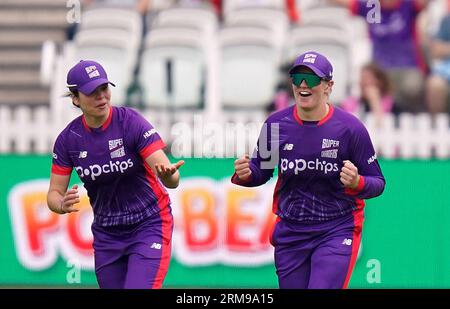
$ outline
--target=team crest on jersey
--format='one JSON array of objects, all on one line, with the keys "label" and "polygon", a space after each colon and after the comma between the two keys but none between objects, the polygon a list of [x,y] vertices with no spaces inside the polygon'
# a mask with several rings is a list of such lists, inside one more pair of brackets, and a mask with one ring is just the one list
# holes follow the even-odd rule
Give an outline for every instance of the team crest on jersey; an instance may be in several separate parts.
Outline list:
[{"label": "team crest on jersey", "polygon": [[119,139],[109,140],[108,142],[109,146],[109,150],[112,151],[111,154],[111,159],[118,158],[125,156],[125,152],[123,144],[123,139],[121,138]]},{"label": "team crest on jersey", "polygon": [[119,139],[109,140],[109,150],[112,150],[117,148],[118,147],[123,145],[123,139],[121,138]]},{"label": "team crest on jersey", "polygon": [[[322,142],[322,146],[321,157],[326,158],[331,158],[336,159],[338,154],[338,149],[340,142],[336,140],[328,139],[323,139]],[[328,149],[330,148],[336,148],[334,149]]]}]

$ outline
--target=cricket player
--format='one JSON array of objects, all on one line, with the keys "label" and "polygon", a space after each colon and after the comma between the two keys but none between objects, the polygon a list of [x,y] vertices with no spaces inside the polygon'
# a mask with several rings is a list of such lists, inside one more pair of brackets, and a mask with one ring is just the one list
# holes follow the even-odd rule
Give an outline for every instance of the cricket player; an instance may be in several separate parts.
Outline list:
[{"label": "cricket player", "polygon": [[81,110],[82,115],[73,120],[58,136],[54,145],[53,158],[50,183],[47,199],[49,208],[60,215],[78,211],[76,204],[80,201],[77,184],[67,191],[72,170],[75,170],[87,191],[94,214],[94,220],[92,226],[96,276],[100,288],[161,288],[169,265],[171,250],[171,240],[173,225],[169,196],[164,187],[174,188],[178,186],[180,176],[178,170],[184,161],[171,164],[163,151],[165,144],[152,125],[133,109],[111,106],[110,82],[104,69],[98,62],[85,60],[78,63],[67,73],[67,84],[73,104]]},{"label": "cricket player", "polygon": [[356,117],[328,103],[334,82],[332,65],[324,55],[311,51],[298,56],[289,72],[296,104],[273,114],[266,120],[260,134],[257,146],[251,160],[247,154],[235,161],[235,173],[232,178],[232,183],[249,187],[262,185],[272,177],[274,168],[278,166],[278,178],[273,197],[273,212],[278,216],[271,239],[275,252],[275,264],[280,288],[315,289],[346,288],[348,284],[356,259],[360,243],[363,220],[364,199],[376,197],[384,191],[385,183],[369,134],[363,124]]}]

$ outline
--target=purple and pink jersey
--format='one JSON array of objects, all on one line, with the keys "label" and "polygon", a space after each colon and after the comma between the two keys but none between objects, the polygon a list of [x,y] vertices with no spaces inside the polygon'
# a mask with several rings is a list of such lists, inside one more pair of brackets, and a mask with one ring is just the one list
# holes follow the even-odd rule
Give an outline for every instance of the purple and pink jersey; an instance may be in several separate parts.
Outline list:
[{"label": "purple and pink jersey", "polygon": [[170,204],[168,194],[149,166],[145,163],[145,159],[154,152],[166,146],[152,125],[132,109],[124,107],[111,107],[109,117],[103,126],[99,128],[92,128],[88,127],[83,116],[76,118],[60,133],[55,142],[53,153],[52,173],[60,175],[70,175],[73,168],[77,172],[87,191],[94,213],[94,224],[102,226],[132,225],[159,212]]},{"label": "purple and pink jersey", "polygon": [[[412,67],[425,70],[425,64],[419,46],[416,29],[416,17],[423,7],[418,1],[410,0],[398,0],[396,5],[391,8],[386,8],[382,6],[380,11],[381,23],[368,23],[370,36],[373,44],[373,58],[377,64],[386,69],[399,68],[410,68]],[[350,9],[354,15],[358,15],[365,18],[373,13],[374,7],[369,5],[367,0],[354,0],[350,2]]]},{"label": "purple and pink jersey", "polygon": [[[244,183],[234,174],[231,182],[244,186],[258,186],[265,183],[273,176],[274,168],[278,166],[278,178],[273,197],[273,212],[282,219],[306,222],[322,222],[342,217],[364,207],[364,199],[380,195],[384,189],[385,181],[378,163],[374,149],[368,133],[363,124],[354,116],[342,110],[331,105],[327,116],[318,122],[301,121],[295,105],[271,115],[265,122],[259,138],[257,146],[250,162],[251,178]],[[340,173],[345,160],[349,160],[356,166],[361,177],[358,187],[353,190],[344,187],[340,180]]]},{"label": "purple and pink jersey", "polygon": [[[266,121],[259,137],[257,146],[250,162],[251,178],[244,182],[234,174],[232,178],[233,183],[245,186],[257,186],[266,182],[272,177],[275,167],[278,167],[278,179],[273,196],[273,211],[278,217],[270,241],[275,248],[274,259],[280,288],[321,288],[347,288],[359,248],[364,215],[363,211],[364,199],[380,195],[384,189],[385,181],[377,161],[375,152],[368,133],[362,123],[354,116],[331,105],[328,113],[321,121],[309,122],[301,120],[294,105],[271,115]],[[340,173],[345,160],[349,160],[356,166],[361,177],[358,187],[353,190],[344,187],[340,180]]]}]

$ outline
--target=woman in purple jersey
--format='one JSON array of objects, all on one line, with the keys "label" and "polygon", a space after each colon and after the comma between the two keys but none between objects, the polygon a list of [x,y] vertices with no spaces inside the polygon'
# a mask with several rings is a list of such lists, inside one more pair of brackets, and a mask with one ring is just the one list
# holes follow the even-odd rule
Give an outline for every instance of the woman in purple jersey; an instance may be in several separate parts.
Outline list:
[{"label": "woman in purple jersey", "polygon": [[94,214],[94,221],[92,225],[96,275],[100,288],[160,288],[167,272],[171,253],[171,241],[173,222],[168,194],[162,185],[169,188],[177,188],[180,176],[178,169],[184,164],[184,160],[172,165],[163,151],[165,144],[151,124],[133,109],[122,107],[112,107],[111,100],[110,82],[104,69],[98,62],[86,60],[78,62],[67,74],[67,84],[73,104],[81,110],[82,115],[73,120],[58,136],[54,146],[51,178],[47,199],[48,206],[54,213],[65,214],[78,211],[76,204],[80,202],[80,198],[77,185],[68,190],[71,173],[74,168],[86,188]]},{"label": "woman in purple jersey", "polygon": [[273,197],[273,211],[278,217],[270,240],[275,248],[275,263],[280,288],[346,288],[356,260],[360,242],[363,218],[364,199],[375,197],[383,192],[385,184],[368,132],[360,121],[352,115],[328,103],[334,82],[332,65],[324,56],[316,52],[307,52],[298,57],[289,72],[296,104],[273,114],[266,120],[258,140],[258,144],[251,159],[246,154],[234,162],[235,172],[232,178],[233,183],[247,187],[258,186],[267,182],[272,176],[275,168],[278,167],[278,178]]}]

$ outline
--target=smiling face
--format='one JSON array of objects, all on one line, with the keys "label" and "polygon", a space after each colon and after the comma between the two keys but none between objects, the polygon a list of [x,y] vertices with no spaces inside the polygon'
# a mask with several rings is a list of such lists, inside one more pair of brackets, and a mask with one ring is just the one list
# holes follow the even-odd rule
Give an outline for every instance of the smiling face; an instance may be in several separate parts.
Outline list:
[{"label": "smiling face", "polygon": [[[333,81],[328,81],[322,80],[317,86],[310,87],[304,79],[297,87],[293,82],[292,87],[295,99],[297,106],[307,112],[317,110],[321,105],[325,105],[327,102],[333,86]],[[305,66],[301,66],[295,70],[295,73],[300,73],[315,74],[312,70]]]},{"label": "smiling face", "polygon": [[96,88],[94,92],[90,95],[86,95],[80,92],[78,97],[74,97],[73,101],[83,112],[86,118],[90,118],[105,119],[109,116],[109,113],[111,94],[108,84],[103,84]]}]

